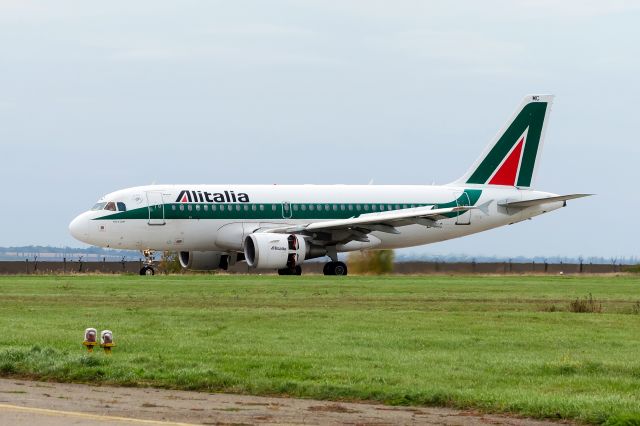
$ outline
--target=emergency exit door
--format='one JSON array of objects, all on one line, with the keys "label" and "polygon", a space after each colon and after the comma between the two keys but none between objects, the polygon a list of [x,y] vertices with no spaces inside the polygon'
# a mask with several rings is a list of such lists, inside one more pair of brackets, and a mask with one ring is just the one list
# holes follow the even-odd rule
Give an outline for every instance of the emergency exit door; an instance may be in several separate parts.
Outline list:
[{"label": "emergency exit door", "polygon": [[148,225],[165,225],[165,215],[163,197],[161,192],[148,191],[146,194],[148,209]]},{"label": "emergency exit door", "polygon": [[[470,225],[471,221],[471,209],[463,212],[458,212],[456,219],[456,225]],[[469,197],[466,192],[461,192],[463,193],[457,195],[456,202],[458,206],[469,206],[471,205]]]}]

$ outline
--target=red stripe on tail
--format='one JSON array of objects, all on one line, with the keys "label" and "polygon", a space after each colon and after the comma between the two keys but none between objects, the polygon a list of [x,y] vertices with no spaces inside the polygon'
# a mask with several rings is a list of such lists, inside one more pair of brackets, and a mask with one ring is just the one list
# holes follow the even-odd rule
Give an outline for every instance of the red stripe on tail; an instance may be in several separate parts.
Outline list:
[{"label": "red stripe on tail", "polygon": [[524,136],[515,148],[490,181],[489,184],[499,185],[514,186],[516,181],[517,173],[523,146],[524,144]]}]

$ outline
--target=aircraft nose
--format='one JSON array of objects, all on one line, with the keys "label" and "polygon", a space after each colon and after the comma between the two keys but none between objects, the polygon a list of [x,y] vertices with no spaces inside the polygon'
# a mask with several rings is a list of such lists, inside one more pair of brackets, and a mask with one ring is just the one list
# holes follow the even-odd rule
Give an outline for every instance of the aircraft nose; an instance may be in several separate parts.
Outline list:
[{"label": "aircraft nose", "polygon": [[77,240],[85,242],[87,238],[88,234],[88,223],[83,214],[82,214],[73,219],[69,226],[69,231],[72,236]]}]

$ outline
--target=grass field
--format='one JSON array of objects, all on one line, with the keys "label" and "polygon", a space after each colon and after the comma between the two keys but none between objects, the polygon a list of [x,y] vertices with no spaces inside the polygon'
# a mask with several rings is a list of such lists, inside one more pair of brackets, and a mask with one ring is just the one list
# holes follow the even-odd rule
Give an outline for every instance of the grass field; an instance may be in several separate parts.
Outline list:
[{"label": "grass field", "polygon": [[[372,400],[390,404],[441,405],[546,418],[568,418],[591,423],[632,424],[640,421],[640,278],[631,276],[611,277],[468,276],[390,277],[159,276],[153,277],[124,276],[30,277],[0,277],[0,375],[33,377],[48,380],[156,386],[172,388],[272,395],[285,395],[341,400]],[[89,356],[81,345],[84,328],[113,329],[117,345],[111,358],[99,352]],[[602,304],[603,313],[569,313],[569,303],[590,294]]]}]

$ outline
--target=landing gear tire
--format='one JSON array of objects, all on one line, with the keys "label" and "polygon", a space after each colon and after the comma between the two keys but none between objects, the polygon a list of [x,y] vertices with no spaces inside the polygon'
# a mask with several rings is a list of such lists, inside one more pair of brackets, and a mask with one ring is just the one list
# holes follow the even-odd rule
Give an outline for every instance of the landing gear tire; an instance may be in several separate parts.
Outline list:
[{"label": "landing gear tire", "polygon": [[337,275],[341,276],[343,275],[347,275],[347,267],[345,263],[339,261],[335,262],[331,261],[324,265],[323,271],[324,275]]},{"label": "landing gear tire", "polygon": [[149,266],[145,266],[141,268],[139,274],[142,276],[155,275],[155,271],[153,267]]},{"label": "landing gear tire", "polygon": [[278,269],[278,275],[302,275],[302,269],[299,265],[292,269],[290,268],[286,268]]}]

